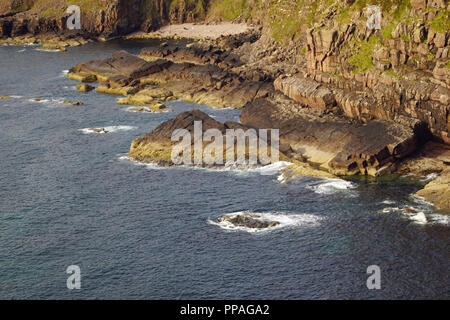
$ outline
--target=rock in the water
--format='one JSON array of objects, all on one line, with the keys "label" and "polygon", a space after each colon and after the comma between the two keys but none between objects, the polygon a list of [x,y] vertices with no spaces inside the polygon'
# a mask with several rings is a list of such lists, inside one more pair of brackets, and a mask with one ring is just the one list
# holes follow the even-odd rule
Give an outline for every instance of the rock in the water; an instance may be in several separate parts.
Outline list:
[{"label": "rock in the water", "polygon": [[75,106],[80,106],[84,104],[83,102],[78,101],[74,102],[72,101],[64,100],[63,103],[65,104],[69,104]]},{"label": "rock in the water", "polygon": [[108,133],[109,131],[104,128],[91,128],[90,130],[95,133]]},{"label": "rock in the water", "polygon": [[0,96],[0,100],[5,100],[13,98],[10,96]]},{"label": "rock in the water", "polygon": [[41,50],[58,51],[63,52],[67,51],[66,47],[68,44],[63,42],[59,42],[57,43],[46,43],[44,44],[40,47],[36,48],[37,50]]},{"label": "rock in the water", "polygon": [[228,222],[234,225],[234,226],[250,228],[251,229],[263,229],[272,228],[280,225],[279,221],[271,221],[266,219],[262,219],[259,215],[252,215],[248,213],[244,213],[240,215],[229,216],[229,215],[218,218],[217,222]]},{"label": "rock in the water", "polygon": [[87,84],[80,84],[76,86],[77,90],[81,91],[82,92],[89,92],[95,89],[95,87]]}]

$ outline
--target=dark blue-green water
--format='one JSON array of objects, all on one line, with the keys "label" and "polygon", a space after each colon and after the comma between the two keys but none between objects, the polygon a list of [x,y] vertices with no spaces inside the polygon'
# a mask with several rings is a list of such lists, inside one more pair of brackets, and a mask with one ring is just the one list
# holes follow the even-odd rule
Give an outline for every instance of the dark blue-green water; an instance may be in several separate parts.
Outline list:
[{"label": "dark blue-green water", "polygon": [[[166,103],[175,113],[149,114],[125,112],[125,107],[115,103],[117,97],[93,92],[84,95],[73,88],[77,83],[63,76],[63,71],[80,62],[108,57],[112,52],[121,49],[136,53],[143,47],[157,44],[150,42],[117,41],[72,48],[65,53],[40,52],[31,47],[0,47],[0,95],[13,95],[12,99],[0,100],[0,299],[330,299],[387,298],[392,299],[449,298],[449,238],[448,219],[411,196],[420,187],[405,180],[377,182],[360,180],[353,183],[304,177],[282,184],[275,175],[267,176],[252,172],[232,172],[179,168],[164,169],[136,164],[124,158],[133,139],[149,132],[159,124],[181,112],[197,107],[221,121],[238,121],[240,110],[223,110],[177,101]],[[270,232],[252,233],[241,230],[227,230],[210,222],[222,215],[245,210],[279,216],[286,222],[283,227]],[[381,270],[381,290],[369,290],[366,286],[368,265],[378,265]],[[77,264],[81,269],[81,290],[68,290],[66,268]],[[408,205],[426,213],[428,223],[419,224],[401,211]],[[84,134],[80,128],[113,127],[116,131],[105,134]],[[68,106],[57,102],[64,100],[84,101],[85,106]],[[37,97],[44,98],[40,103],[30,99]]]}]

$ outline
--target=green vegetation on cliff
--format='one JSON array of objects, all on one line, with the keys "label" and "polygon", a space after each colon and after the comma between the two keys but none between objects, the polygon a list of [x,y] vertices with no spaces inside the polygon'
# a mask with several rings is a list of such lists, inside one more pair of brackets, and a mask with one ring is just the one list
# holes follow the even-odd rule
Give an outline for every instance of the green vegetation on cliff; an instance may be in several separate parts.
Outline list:
[{"label": "green vegetation on cliff", "polygon": [[448,10],[441,10],[434,18],[431,22],[430,24],[430,28],[438,32],[445,32],[449,30],[450,30],[450,14]]},{"label": "green vegetation on cliff", "polygon": [[349,64],[355,67],[354,71],[355,73],[359,72],[363,72],[363,73],[368,71],[372,68],[373,64],[372,56],[374,49],[376,45],[380,45],[381,43],[378,37],[373,36],[367,41],[362,41],[355,46],[354,54],[348,60]]}]

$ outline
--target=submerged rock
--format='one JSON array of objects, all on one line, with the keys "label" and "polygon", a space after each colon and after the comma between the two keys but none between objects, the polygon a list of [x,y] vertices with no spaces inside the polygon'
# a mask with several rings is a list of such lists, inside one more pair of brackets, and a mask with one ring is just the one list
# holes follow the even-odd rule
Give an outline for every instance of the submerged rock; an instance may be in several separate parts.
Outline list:
[{"label": "submerged rock", "polygon": [[0,96],[0,100],[5,100],[13,98],[10,96]]}]

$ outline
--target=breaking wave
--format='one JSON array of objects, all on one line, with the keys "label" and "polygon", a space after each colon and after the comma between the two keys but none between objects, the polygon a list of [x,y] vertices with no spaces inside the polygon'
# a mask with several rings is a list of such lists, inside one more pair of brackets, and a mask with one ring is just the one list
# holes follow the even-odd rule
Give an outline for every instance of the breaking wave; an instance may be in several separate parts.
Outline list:
[{"label": "breaking wave", "polygon": [[324,178],[326,179],[322,179],[318,182],[313,184],[314,185],[307,186],[307,188],[313,190],[315,193],[327,195],[350,190],[355,188],[358,186],[355,183],[341,179],[334,179]]},{"label": "breaking wave", "polygon": [[112,133],[120,131],[128,131],[136,129],[136,127],[132,126],[120,125],[118,126],[110,126],[95,128],[90,128],[78,129],[84,134],[97,134]]}]

